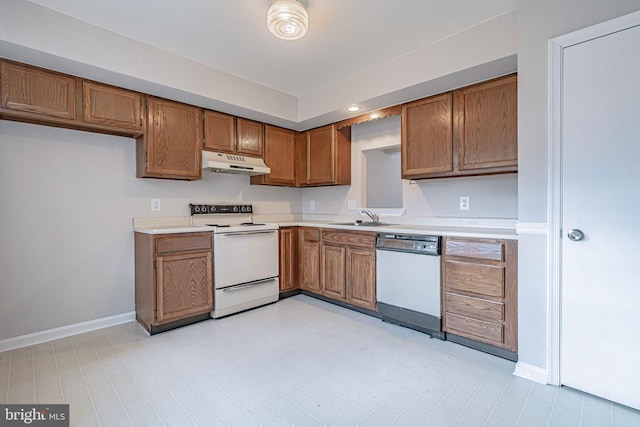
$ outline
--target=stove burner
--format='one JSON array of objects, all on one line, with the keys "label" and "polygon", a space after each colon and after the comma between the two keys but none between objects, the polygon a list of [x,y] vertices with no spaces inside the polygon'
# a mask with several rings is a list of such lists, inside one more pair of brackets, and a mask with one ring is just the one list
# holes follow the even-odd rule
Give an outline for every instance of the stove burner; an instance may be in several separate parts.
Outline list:
[{"label": "stove burner", "polygon": [[244,222],[239,225],[244,226],[257,226],[266,225],[262,223]]},{"label": "stove burner", "polygon": [[214,224],[204,224],[208,226],[219,227],[230,227],[230,225],[226,225]]}]

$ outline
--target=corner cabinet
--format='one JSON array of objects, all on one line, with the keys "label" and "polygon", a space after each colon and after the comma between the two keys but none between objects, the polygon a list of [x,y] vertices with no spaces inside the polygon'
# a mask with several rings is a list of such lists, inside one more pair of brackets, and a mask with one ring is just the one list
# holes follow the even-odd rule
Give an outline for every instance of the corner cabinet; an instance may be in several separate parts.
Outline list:
[{"label": "corner cabinet", "polygon": [[192,106],[154,97],[148,97],[147,108],[147,127],[144,135],[137,139],[137,176],[147,178],[165,178],[191,180],[201,179],[201,150],[203,137],[202,110]]},{"label": "corner cabinet", "polygon": [[162,234],[158,235],[135,233],[135,290],[136,318],[141,325],[152,334],[161,330],[165,327],[209,317],[209,313],[213,310],[213,234],[206,233]]},{"label": "corner cabinet", "polygon": [[421,179],[496,174],[517,172],[517,75],[510,75],[439,95],[405,104],[402,108],[402,128],[401,132],[402,162],[402,178],[407,179]]},{"label": "corner cabinet", "polygon": [[452,334],[511,351],[517,353],[517,240],[477,239],[448,237],[443,239],[442,262],[443,306],[443,331]]},{"label": "corner cabinet", "polygon": [[283,227],[279,229],[279,277],[280,293],[291,291],[298,289],[298,227]]},{"label": "corner cabinet", "polygon": [[298,148],[299,186],[351,185],[351,127],[344,127],[340,129],[334,124],[304,132]]},{"label": "corner cabinet", "polygon": [[323,296],[371,310],[376,310],[376,268],[375,233],[365,232],[349,232],[334,230],[322,230],[320,258],[321,288]]},{"label": "corner cabinet", "polygon": [[295,165],[296,151],[296,132],[282,128],[269,125],[264,125],[264,160],[266,165],[271,169],[271,173],[267,175],[252,176],[250,180],[251,184],[258,185],[291,186],[296,186],[296,169]]}]

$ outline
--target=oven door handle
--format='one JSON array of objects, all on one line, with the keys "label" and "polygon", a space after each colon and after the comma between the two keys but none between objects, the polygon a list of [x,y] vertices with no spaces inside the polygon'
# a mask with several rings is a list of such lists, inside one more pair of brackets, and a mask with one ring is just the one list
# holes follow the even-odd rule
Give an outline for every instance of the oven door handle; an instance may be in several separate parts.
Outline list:
[{"label": "oven door handle", "polygon": [[246,284],[228,287],[221,290],[224,292],[231,292],[248,288],[259,284],[268,282],[273,281],[277,278],[276,277],[272,277],[270,278],[262,279],[250,282]]},{"label": "oven door handle", "polygon": [[238,232],[222,233],[221,234],[225,236],[243,236],[261,234],[269,234],[274,233],[278,230],[265,230],[263,231],[248,231],[246,232],[242,231]]}]

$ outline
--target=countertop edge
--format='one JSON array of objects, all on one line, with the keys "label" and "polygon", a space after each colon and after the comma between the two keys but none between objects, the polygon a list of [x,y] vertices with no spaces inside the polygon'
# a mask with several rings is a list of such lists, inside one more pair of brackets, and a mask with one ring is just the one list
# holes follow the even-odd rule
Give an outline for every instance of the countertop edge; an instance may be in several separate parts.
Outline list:
[{"label": "countertop edge", "polygon": [[[518,240],[516,229],[504,228],[460,227],[442,226],[444,227],[401,224],[397,224],[385,226],[377,226],[373,227],[364,225],[360,226],[339,224],[328,222],[304,221],[277,222],[280,227],[308,227],[334,229],[341,229],[347,231],[363,231],[381,233],[399,233],[425,235],[434,235],[452,237],[486,238],[497,239]],[[167,225],[166,226],[135,228],[134,232],[149,234],[170,234],[213,231],[213,227],[198,225],[189,226],[181,225],[172,226]]]}]

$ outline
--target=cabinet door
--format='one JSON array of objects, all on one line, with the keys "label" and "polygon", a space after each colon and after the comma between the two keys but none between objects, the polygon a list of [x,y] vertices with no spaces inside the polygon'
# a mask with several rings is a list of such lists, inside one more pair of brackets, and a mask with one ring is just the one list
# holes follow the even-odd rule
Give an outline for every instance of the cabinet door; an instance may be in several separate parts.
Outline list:
[{"label": "cabinet door", "polygon": [[279,251],[279,274],[280,292],[290,291],[298,288],[297,281],[297,267],[298,263],[297,256],[298,251],[297,230],[296,228],[280,228],[279,233],[279,240],[280,244]]},{"label": "cabinet door", "polygon": [[265,125],[264,158],[266,165],[271,168],[271,173],[262,177],[264,184],[295,185],[296,181],[295,166],[296,147],[295,144],[295,132],[273,126]]},{"label": "cabinet door", "polygon": [[320,280],[320,252],[319,229],[312,229],[302,228],[299,230],[300,250],[299,254],[300,258],[300,287],[305,290],[316,293],[321,293]]},{"label": "cabinet door", "polygon": [[184,179],[201,179],[202,114],[199,108],[167,100],[150,97],[148,104],[148,123],[146,132],[144,136],[142,150],[140,146],[141,139],[138,140],[138,162],[140,162],[141,153],[145,155],[144,166],[138,165],[138,176],[147,177]]},{"label": "cabinet door", "polygon": [[334,299],[343,300],[346,298],[346,277],[345,273],[346,263],[346,249],[344,246],[324,245],[321,246],[321,285],[323,295]]},{"label": "cabinet door", "polygon": [[264,148],[263,150],[264,133],[263,124],[258,122],[253,121],[240,118],[236,119],[237,138],[236,153],[256,157],[263,157]]},{"label": "cabinet door", "polygon": [[137,131],[136,133],[142,133],[142,111],[141,107],[142,103],[141,94],[123,89],[115,87],[84,81],[83,84],[83,120],[88,123],[104,126],[110,129],[121,129],[125,131]]},{"label": "cabinet door", "polygon": [[456,91],[454,103],[455,117],[454,140],[458,150],[458,168],[462,171],[466,170],[508,167],[514,169],[517,165],[517,77],[514,75]]},{"label": "cabinet door", "polygon": [[376,310],[376,255],[375,250],[371,250],[349,247],[347,250],[347,262],[346,266],[347,276],[347,299],[349,303],[373,310]]},{"label": "cabinet door", "polygon": [[67,119],[77,119],[75,98],[76,90],[76,78],[61,74],[40,69],[2,61],[0,65],[0,77],[2,86],[1,107],[28,113]]},{"label": "cabinet door", "polygon": [[416,178],[438,173],[453,172],[452,131],[452,93],[447,93],[403,105],[401,135],[402,178]]},{"label": "cabinet door", "polygon": [[306,157],[307,169],[306,184],[332,184],[335,180],[335,130],[333,125],[329,125],[324,127],[308,131],[307,136],[307,144]]},{"label": "cabinet door", "polygon": [[213,291],[212,252],[197,252],[159,256],[156,258],[157,284],[157,306],[156,319],[158,323],[164,323],[199,314],[205,313],[213,310]]},{"label": "cabinet door", "polygon": [[233,116],[212,111],[204,110],[204,148],[213,151],[234,154],[236,145],[236,118]]}]

